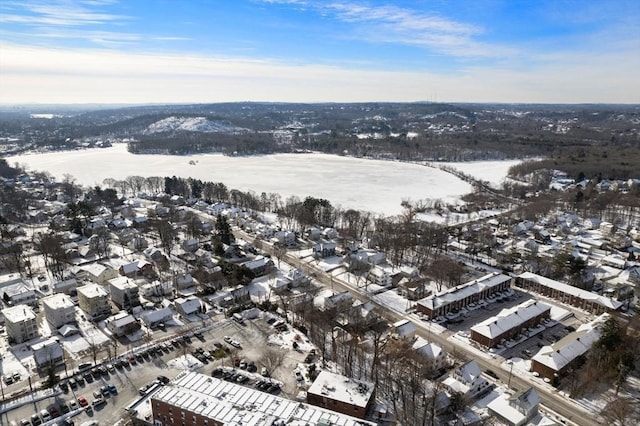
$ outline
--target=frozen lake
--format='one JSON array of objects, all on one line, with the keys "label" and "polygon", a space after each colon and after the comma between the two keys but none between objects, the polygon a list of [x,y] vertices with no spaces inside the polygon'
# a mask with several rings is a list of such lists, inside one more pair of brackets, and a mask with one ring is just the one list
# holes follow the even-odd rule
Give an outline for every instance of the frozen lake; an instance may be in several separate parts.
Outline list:
[{"label": "frozen lake", "polygon": [[[72,175],[78,183],[85,185],[103,184],[105,178],[121,180],[129,176],[173,176],[198,178],[204,181],[223,182],[228,188],[246,191],[279,193],[285,199],[293,194],[302,197],[311,196],[328,199],[334,206],[371,211],[379,214],[392,215],[402,212],[400,204],[403,199],[441,199],[446,202],[456,202],[460,196],[471,191],[471,186],[447,173],[420,165],[389,161],[362,159],[323,154],[281,154],[247,157],[229,157],[218,154],[205,154],[190,156],[150,155],[136,155],[126,152],[126,144],[117,144],[109,148],[24,155],[6,158],[9,164],[19,163],[29,170],[47,171],[60,180],[66,173]],[[518,161],[462,163],[465,172],[474,175],[476,169],[480,178],[497,184],[505,175],[509,167]]]}]

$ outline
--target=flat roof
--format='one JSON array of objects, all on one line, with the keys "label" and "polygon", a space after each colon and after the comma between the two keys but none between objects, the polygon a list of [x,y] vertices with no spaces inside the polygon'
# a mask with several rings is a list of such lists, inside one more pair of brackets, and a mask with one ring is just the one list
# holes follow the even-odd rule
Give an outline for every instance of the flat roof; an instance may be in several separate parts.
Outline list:
[{"label": "flat roof", "polygon": [[365,408],[369,402],[373,392],[374,388],[373,384],[345,377],[345,376],[322,370],[306,393],[311,394],[320,395],[334,400],[339,401],[355,406]]},{"label": "flat roof", "polygon": [[74,308],[74,304],[70,297],[65,294],[61,293],[60,294],[56,294],[46,297],[42,299],[42,303],[51,309],[55,309]]},{"label": "flat roof", "polygon": [[30,306],[24,305],[17,305],[17,306],[6,308],[1,311],[4,316],[6,321],[13,323],[17,323],[30,320],[35,320],[36,316]]},{"label": "flat roof", "polygon": [[88,284],[77,288],[77,292],[85,297],[89,298],[100,297],[108,297],[108,294],[102,286],[98,284],[92,283],[94,284]]},{"label": "flat roof", "polygon": [[321,420],[325,420],[330,424],[337,424],[347,426],[369,425],[373,426],[376,424],[339,413],[334,412],[310,405],[290,400],[241,385],[225,381],[196,372],[182,372],[175,379],[156,393],[152,399],[157,400],[225,424],[250,426],[259,425],[270,426],[280,419],[290,425],[316,424]]}]

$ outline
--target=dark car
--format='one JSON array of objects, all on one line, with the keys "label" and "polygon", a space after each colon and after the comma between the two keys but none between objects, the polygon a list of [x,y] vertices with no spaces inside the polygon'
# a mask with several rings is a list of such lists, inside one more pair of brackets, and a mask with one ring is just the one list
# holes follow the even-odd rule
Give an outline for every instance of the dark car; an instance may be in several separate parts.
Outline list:
[{"label": "dark car", "polygon": [[161,375],[157,377],[157,379],[160,383],[165,384],[169,383],[170,381],[170,379],[168,377]]},{"label": "dark car", "polygon": [[486,374],[491,377],[497,380],[499,379],[495,372],[494,372],[491,370],[486,370],[485,373]]},{"label": "dark car", "polygon": [[59,384],[60,389],[64,392],[68,392],[69,388],[67,382],[65,381],[61,381]]}]

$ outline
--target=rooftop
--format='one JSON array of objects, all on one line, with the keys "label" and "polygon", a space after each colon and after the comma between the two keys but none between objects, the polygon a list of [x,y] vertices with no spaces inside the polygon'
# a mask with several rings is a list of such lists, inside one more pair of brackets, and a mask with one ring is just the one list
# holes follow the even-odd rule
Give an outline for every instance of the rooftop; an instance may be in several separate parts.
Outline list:
[{"label": "rooftop", "polygon": [[571,295],[575,297],[590,301],[611,309],[616,310],[622,306],[622,302],[616,301],[612,299],[566,284],[529,272],[524,272],[517,277],[519,278],[538,283],[546,287],[553,288],[558,290],[563,293]]},{"label": "rooftop", "polygon": [[56,294],[46,297],[42,299],[42,303],[51,309],[62,309],[69,308],[74,309],[74,304],[70,297],[65,294],[61,293],[60,294]]},{"label": "rooftop", "polygon": [[77,292],[87,298],[104,297],[108,297],[107,293],[101,285],[97,284],[88,284],[77,288]]},{"label": "rooftop", "polygon": [[436,294],[427,297],[419,301],[418,303],[432,310],[436,309],[441,306],[445,306],[456,301],[461,300],[478,293],[487,288],[492,288],[512,279],[509,276],[497,273],[492,273],[477,279]]},{"label": "rooftop", "polygon": [[360,407],[366,407],[373,393],[374,388],[373,384],[348,378],[344,376],[326,371],[321,371],[316,379],[308,390],[309,394],[321,395],[334,400],[343,402]]},{"label": "rooftop", "polygon": [[588,351],[591,347],[600,337],[600,326],[610,317],[606,313],[601,315],[589,323],[581,325],[576,331],[571,333],[552,345],[543,347],[533,356],[532,360],[558,371],[575,359]]},{"label": "rooftop", "polygon": [[33,311],[29,306],[23,305],[16,306],[3,309],[1,312],[7,322],[16,323],[31,320],[35,320],[36,317]]},{"label": "rooftop", "polygon": [[470,329],[473,331],[489,338],[494,338],[500,336],[505,332],[519,326],[529,320],[547,311],[551,311],[551,306],[535,300],[530,300],[508,309],[504,309],[494,317],[491,317],[482,322],[477,324]]},{"label": "rooftop", "polygon": [[236,425],[255,426],[259,425],[270,426],[280,421],[290,425],[318,424],[322,419],[328,424],[338,424],[346,426],[371,425],[375,424],[317,407],[293,401],[234,383],[224,381],[195,372],[185,372],[178,375],[176,379],[156,393],[152,399],[164,402],[227,425]]}]

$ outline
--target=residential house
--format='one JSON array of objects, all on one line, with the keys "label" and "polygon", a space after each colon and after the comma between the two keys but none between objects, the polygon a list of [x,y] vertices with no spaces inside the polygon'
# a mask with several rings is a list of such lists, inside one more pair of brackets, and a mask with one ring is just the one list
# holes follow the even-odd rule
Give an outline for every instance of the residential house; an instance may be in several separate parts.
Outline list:
[{"label": "residential house", "polygon": [[70,297],[65,294],[56,294],[46,297],[41,300],[44,312],[44,316],[53,329],[57,329],[63,326],[63,325],[76,322],[75,311],[75,306]]},{"label": "residential house", "polygon": [[443,384],[452,392],[460,392],[465,398],[474,399],[484,393],[489,391],[492,387],[488,381],[482,377],[482,372],[477,363],[473,360],[471,360],[457,368],[453,371],[452,375],[443,381]]},{"label": "residential house", "polygon": [[398,294],[410,300],[415,301],[426,297],[431,293],[428,289],[428,280],[424,278],[420,277],[415,278],[407,277],[402,277],[397,284]]},{"label": "residential house", "polygon": [[24,305],[35,306],[37,302],[36,294],[33,287],[20,279],[19,282],[3,286],[0,290],[3,299],[8,305],[13,306]]},{"label": "residential house", "polygon": [[295,232],[287,230],[280,230],[273,233],[271,239],[274,243],[279,244],[286,247],[290,247],[295,245],[296,241],[296,236]]},{"label": "residential house", "polygon": [[538,415],[538,409],[540,401],[539,396],[534,388],[528,388],[520,391],[511,396],[507,394],[502,394],[487,405],[489,412],[502,421],[511,426],[522,426],[526,425]]},{"label": "residential house", "polygon": [[321,241],[313,245],[313,255],[317,257],[323,258],[332,257],[336,255],[336,243],[329,241]]},{"label": "residential house", "polygon": [[110,280],[109,281],[109,289],[111,300],[118,308],[127,310],[140,305],[139,290],[138,285],[133,282],[128,278],[123,276],[119,276]]},{"label": "residential house", "polygon": [[43,341],[32,345],[31,348],[36,366],[40,371],[47,370],[50,368],[56,369],[59,367],[64,365],[64,357],[63,350],[57,338],[53,337]]},{"label": "residential house", "polygon": [[274,265],[271,259],[267,258],[263,256],[257,256],[255,259],[241,264],[246,267],[253,272],[256,277],[266,275],[273,269]]},{"label": "residential house", "polygon": [[190,296],[186,298],[179,298],[175,299],[174,303],[174,307],[177,313],[183,317],[187,317],[198,314],[203,312],[204,306],[201,300],[196,296]]},{"label": "residential house", "polygon": [[325,310],[329,310],[334,309],[339,312],[344,311],[351,307],[353,304],[353,296],[351,292],[347,290],[332,295],[324,298],[324,306]]},{"label": "residential house", "polygon": [[402,339],[411,340],[415,339],[416,333],[416,328],[412,321],[406,320],[399,320],[392,325],[391,330],[392,336]]},{"label": "residential house", "polygon": [[307,391],[307,403],[359,418],[364,419],[373,404],[375,400],[375,389],[372,383],[357,380],[324,370],[320,373]]},{"label": "residential house", "polygon": [[199,240],[196,238],[190,238],[185,240],[184,240],[182,244],[182,249],[187,252],[195,252],[199,247]]},{"label": "residential house", "polygon": [[106,328],[116,337],[121,337],[127,335],[132,334],[139,330],[141,327],[139,323],[132,315],[125,311],[122,311],[117,314],[107,318],[105,321]]},{"label": "residential house", "polygon": [[433,372],[441,370],[447,366],[446,353],[442,347],[435,343],[430,342],[418,336],[413,343],[412,347],[420,356],[424,358],[426,362],[431,364]]},{"label": "residential house", "polygon": [[87,319],[95,321],[103,319],[111,314],[111,308],[108,294],[101,285],[91,283],[77,288],[79,307],[84,311],[87,316]]},{"label": "residential house", "polygon": [[140,260],[124,264],[119,267],[119,274],[123,276],[131,277],[143,275],[148,275],[153,273],[153,265],[145,260]]},{"label": "residential house", "polygon": [[189,274],[183,274],[175,277],[174,282],[175,282],[175,286],[178,290],[182,290],[194,287],[197,285],[197,281]]},{"label": "residential house", "polygon": [[167,322],[171,320],[173,315],[173,311],[170,308],[166,307],[165,308],[157,309],[152,311],[148,311],[142,314],[141,318],[147,327],[152,328],[152,329],[158,327]]},{"label": "residential house", "polygon": [[90,280],[94,282],[103,285],[107,285],[108,281],[118,276],[118,271],[112,267],[108,265],[100,263],[93,263],[80,266],[79,269],[85,273],[85,277]]},{"label": "residential house", "polygon": [[56,294],[65,294],[74,298],[77,294],[77,280],[74,278],[69,278],[63,280],[54,282],[52,285],[53,293]]},{"label": "residential house", "polygon": [[508,340],[516,338],[520,333],[540,326],[549,319],[550,315],[551,306],[536,300],[530,300],[508,309],[504,309],[495,316],[489,318],[471,327],[471,340],[487,348],[492,348],[503,343]]},{"label": "residential house", "polygon": [[3,317],[7,335],[10,343],[12,342],[19,344],[39,336],[36,320],[36,316],[31,308],[26,305],[18,305],[12,307],[6,308],[1,311]]},{"label": "residential house", "polygon": [[383,287],[391,287],[392,283],[391,275],[387,271],[377,265],[370,269],[367,277],[369,281],[376,285]]}]

